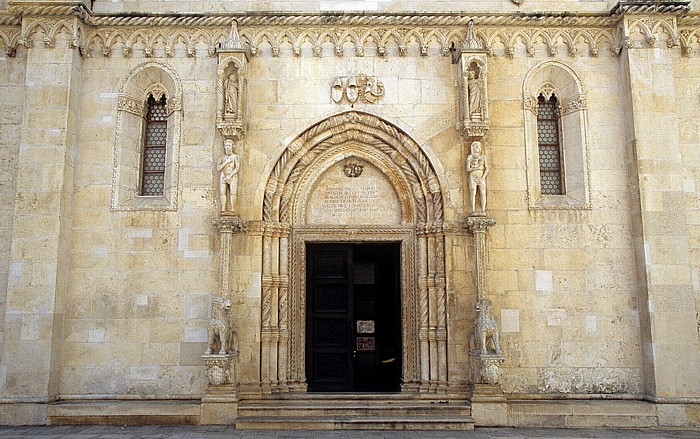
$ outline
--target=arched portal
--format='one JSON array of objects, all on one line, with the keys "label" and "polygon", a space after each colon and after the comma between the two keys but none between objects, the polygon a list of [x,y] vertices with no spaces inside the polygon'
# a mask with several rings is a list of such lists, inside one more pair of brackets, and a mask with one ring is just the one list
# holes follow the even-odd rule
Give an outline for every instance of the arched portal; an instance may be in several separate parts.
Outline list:
[{"label": "arched portal", "polygon": [[[400,280],[402,368],[402,392],[439,392],[447,390],[447,342],[443,196],[434,166],[419,145],[400,128],[374,115],[358,111],[348,111],[328,118],[314,125],[293,140],[283,152],[272,169],[265,190],[263,206],[261,346],[261,385],[264,392],[305,391],[306,253],[307,244],[322,242],[352,243],[371,242],[391,242],[400,244]],[[324,204],[338,190],[351,191],[345,196],[352,197],[373,196],[371,202],[352,207]],[[364,179],[374,183],[362,186],[356,183],[357,173],[366,173]],[[362,212],[355,209],[372,209],[376,205],[375,212]]]}]

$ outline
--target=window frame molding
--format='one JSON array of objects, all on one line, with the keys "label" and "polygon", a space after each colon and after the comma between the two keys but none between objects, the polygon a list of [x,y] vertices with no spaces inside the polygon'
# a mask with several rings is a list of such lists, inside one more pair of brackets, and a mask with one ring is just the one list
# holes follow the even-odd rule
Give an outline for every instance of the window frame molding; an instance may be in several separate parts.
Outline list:
[{"label": "window frame molding", "polygon": [[[590,176],[588,134],[587,98],[578,75],[567,65],[558,61],[550,60],[540,63],[532,68],[527,74],[523,83],[523,110],[528,198],[529,209],[591,209],[590,196]],[[548,100],[553,94],[557,97],[559,114],[559,135],[562,173],[565,193],[561,195],[541,194],[539,159],[539,148],[537,132],[538,97],[541,93]]]},{"label": "window frame molding", "polygon": [[[131,70],[120,86],[118,98],[111,203],[110,207],[112,211],[136,211],[140,210],[163,211],[174,211],[178,210],[179,192],[179,162],[181,139],[182,115],[182,88],[180,79],[174,70],[168,65],[158,62],[147,62],[137,66]],[[163,195],[154,196],[140,195],[143,158],[147,102],[149,95],[166,97],[167,127],[165,176]]]}]

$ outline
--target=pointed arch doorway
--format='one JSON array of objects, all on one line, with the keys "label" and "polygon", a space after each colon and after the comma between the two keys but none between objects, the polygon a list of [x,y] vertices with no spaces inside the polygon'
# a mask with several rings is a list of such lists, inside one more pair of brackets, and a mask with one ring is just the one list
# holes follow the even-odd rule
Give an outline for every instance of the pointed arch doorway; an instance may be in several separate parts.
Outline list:
[{"label": "pointed arch doorway", "polygon": [[[323,316],[323,310],[308,307],[330,296],[308,299],[315,285],[322,281],[313,270],[315,254],[339,247],[352,258],[374,245],[377,253],[395,251],[396,295],[394,314],[397,337],[394,347],[399,367],[396,390],[403,392],[446,392],[448,379],[443,196],[434,166],[419,145],[406,133],[389,122],[369,113],[349,111],[328,118],[312,126],[292,141],[278,159],[267,182],[263,204],[261,333],[260,383],[263,393],[301,392],[319,390],[318,364],[306,364],[314,359],[314,326]],[[350,369],[344,376],[352,382],[359,375],[357,361],[348,360],[349,350],[371,347],[371,332],[366,328],[358,332],[358,320],[367,320],[346,312],[339,320],[345,319],[346,343],[338,348],[345,351],[341,356]],[[355,268],[348,266],[352,278],[343,280],[347,292],[354,293]],[[369,363],[390,359],[389,351],[375,351],[376,355]],[[345,296],[345,306],[354,309],[355,303]],[[354,383],[337,389],[358,390]],[[343,325],[336,322],[336,333]]]}]

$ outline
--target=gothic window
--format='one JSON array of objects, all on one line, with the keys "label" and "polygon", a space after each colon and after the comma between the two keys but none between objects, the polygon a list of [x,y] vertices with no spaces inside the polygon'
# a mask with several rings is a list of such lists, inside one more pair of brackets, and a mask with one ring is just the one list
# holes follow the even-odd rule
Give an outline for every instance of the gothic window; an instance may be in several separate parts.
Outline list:
[{"label": "gothic window", "polygon": [[537,126],[538,142],[540,185],[542,195],[564,195],[564,185],[562,177],[562,159],[559,126],[560,122],[556,96],[553,93],[550,99],[546,100],[541,93],[538,98]]},{"label": "gothic window", "polygon": [[165,211],[177,209],[178,191],[179,147],[180,141],[182,89],[181,83],[173,69],[163,63],[147,62],[133,69],[125,79],[119,90],[114,155],[114,170],[111,205],[112,210],[150,210]]},{"label": "gothic window", "polygon": [[163,195],[164,185],[166,154],[167,122],[166,99],[164,95],[157,101],[151,93],[146,103],[147,107],[145,126],[143,155],[141,171],[142,175],[141,184],[141,195],[146,196],[158,196]]},{"label": "gothic window", "polygon": [[587,100],[578,76],[569,66],[557,61],[545,61],[534,67],[526,76],[523,87],[523,109],[524,115],[526,166],[529,207],[535,209],[590,209],[589,173],[587,135]]}]

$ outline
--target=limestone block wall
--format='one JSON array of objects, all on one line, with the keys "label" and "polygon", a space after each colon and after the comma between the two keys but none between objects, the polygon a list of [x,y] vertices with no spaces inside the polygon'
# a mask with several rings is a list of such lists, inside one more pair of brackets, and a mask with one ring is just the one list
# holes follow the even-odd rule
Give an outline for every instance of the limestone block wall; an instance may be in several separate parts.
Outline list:
[{"label": "limestone block wall", "polygon": [[676,106],[675,110],[678,116],[680,148],[683,170],[678,177],[682,179],[682,184],[684,195],[684,202],[688,241],[687,246],[690,257],[690,272],[695,308],[684,311],[695,314],[697,333],[685,334],[689,338],[697,337],[700,343],[700,192],[700,172],[699,149],[700,122],[696,116],[700,110],[700,78],[697,71],[700,66],[700,60],[693,57],[674,58],[674,82],[676,89],[682,91],[677,93]]},{"label": "limestone block wall", "polygon": [[492,128],[489,149],[492,170],[489,179],[489,209],[498,223],[489,232],[490,259],[487,274],[488,289],[501,324],[502,344],[507,357],[504,367],[504,390],[510,393],[599,394],[638,394],[641,390],[637,308],[625,162],[625,148],[622,141],[618,62],[612,57],[560,59],[578,74],[588,97],[588,148],[590,171],[591,207],[576,209],[528,209],[521,85],[526,72],[548,58],[542,56],[516,57],[512,60],[498,58],[490,61],[489,94],[491,101]]},{"label": "limestone block wall", "polygon": [[[4,97],[0,101],[0,316],[4,317],[7,291],[8,276],[10,269],[10,251],[12,236],[16,190],[17,169],[19,150],[19,142],[25,99],[25,90],[26,52],[22,52],[14,58],[0,56],[0,95]],[[2,356],[2,350],[4,330],[4,324],[0,332],[0,359]],[[4,369],[0,365],[0,377],[4,377]],[[4,383],[4,378],[0,378],[0,383]]]},{"label": "limestone block wall", "polygon": [[[21,317],[5,318],[23,350],[39,340],[54,351],[41,360],[50,365],[50,392],[37,383],[36,396],[154,398],[189,398],[201,396],[206,385],[201,354],[205,348],[210,294],[231,294],[238,339],[238,380],[249,385],[259,382],[262,237],[253,233],[233,236],[230,291],[219,291],[219,237],[209,218],[217,214],[214,165],[223,151],[216,127],[217,60],[200,40],[193,55],[182,41],[147,52],[138,39],[101,48],[96,38],[84,58],[62,37],[50,48],[35,34],[33,48],[19,46],[16,57],[0,59],[0,183],[0,314],[11,284]],[[489,58],[488,93],[491,128],[484,142],[490,165],[487,208],[498,224],[488,231],[487,296],[493,300],[505,354],[503,390],[524,398],[532,394],[691,397],[698,394],[692,367],[669,373],[684,346],[697,347],[700,279],[700,229],[697,152],[698,110],[697,60],[664,43],[652,50],[638,34],[633,44],[614,55],[604,37],[593,52],[579,40],[576,47],[523,39],[506,48],[495,38]],[[421,146],[435,167],[444,196],[446,218],[449,382],[461,386],[469,380],[468,359],[475,301],[473,237],[458,226],[467,217],[465,161],[468,151],[457,130],[458,71],[437,41],[431,39],[424,57],[418,42],[411,40],[402,51],[389,39],[382,57],[369,40],[362,53],[348,41],[339,50],[329,41],[319,43],[320,53],[304,39],[297,50],[283,40],[277,48],[261,41],[247,66],[248,131],[238,150],[241,160],[238,212],[245,221],[260,221],[266,182],[277,158],[295,137],[322,119],[352,108],[374,114],[401,128]],[[172,72],[183,92],[173,209],[113,205],[116,136],[137,140],[141,132],[119,132],[118,93],[129,73],[145,63],[155,63]],[[532,202],[532,171],[528,172],[527,114],[522,101],[527,74],[545,62],[557,62],[573,72],[586,95],[585,167],[574,179],[587,189],[581,202],[549,209]],[[27,294],[38,290],[29,275],[19,273],[14,285],[9,281],[12,240],[27,239],[26,249],[39,254],[27,205],[22,215],[15,215],[16,168],[35,169],[35,152],[44,142],[36,139],[32,124],[25,124],[25,158],[20,143],[23,107],[29,98],[45,133],[67,132],[57,140],[63,167],[47,178],[56,185],[61,200],[43,208],[61,232],[51,271],[43,296]],[[437,2],[435,10],[504,11],[547,9],[582,11],[608,10],[610,2],[525,2],[520,9],[511,2],[463,2]],[[375,103],[334,103],[330,95],[333,79],[366,76],[381,82],[385,94]],[[331,2],[224,3],[221,10],[251,8],[322,11],[332,6]],[[164,11],[162,2],[96,2],[98,11]],[[46,75],[36,67],[54,63],[64,81],[56,87],[33,88]],[[424,2],[379,2],[366,5],[387,12],[428,7]],[[204,3],[168,1],[168,11],[194,11]],[[48,186],[27,173],[23,184],[41,195]],[[61,98],[46,116],[40,105],[50,93]],[[23,375],[13,356],[0,352],[6,366]],[[51,301],[39,324],[32,306]],[[697,353],[688,348],[688,366],[696,364]],[[681,317],[684,329],[677,342],[674,332]],[[663,161],[669,147],[680,153]],[[563,132],[564,140],[576,133],[567,127]],[[27,71],[27,52],[34,64]],[[653,125],[663,122],[663,134]]]},{"label": "limestone block wall", "polygon": [[[74,216],[60,393],[64,395],[117,395],[129,397],[189,397],[201,394],[206,386],[200,356],[205,347],[209,294],[218,293],[217,232],[208,219],[216,214],[213,165],[221,153],[221,140],[215,128],[216,59],[176,57],[156,60],[172,67],[182,82],[184,96],[177,211],[110,211],[118,89],[130,70],[147,60],[136,51],[131,58],[90,57],[83,63],[82,114],[75,177]],[[528,58],[520,46],[513,59],[497,56],[489,58],[489,91],[492,128],[486,142],[491,168],[488,209],[498,223],[489,233],[488,290],[501,324],[505,354],[504,387],[509,393],[634,394],[640,393],[640,360],[624,146],[622,141],[618,61],[610,56],[559,58],[577,72],[588,94],[591,209],[546,210],[528,209],[522,101],[522,82],[530,69],[549,58],[544,51]],[[278,155],[295,136],[322,118],[351,107],[331,101],[330,89],[335,76],[368,75],[382,82],[386,94],[375,104],[354,104],[357,109],[377,114],[407,131],[426,151],[441,175],[448,222],[466,218],[464,161],[467,154],[456,130],[457,92],[456,67],[433,46],[424,58],[417,43],[408,46],[406,56],[399,56],[397,47],[387,46],[387,57],[376,57],[370,47],[360,59],[349,46],[345,57],[336,57],[330,45],[323,47],[321,57],[314,57],[310,45],[296,58],[290,46],[282,46],[278,57],[265,45],[248,64],[249,128],[241,150],[239,209],[242,219],[259,221],[266,180]],[[259,346],[261,238],[234,235],[231,286],[239,347],[239,380],[252,383],[259,379]],[[462,233],[447,237],[450,382],[465,383],[469,377],[467,352],[473,317],[472,238]]]},{"label": "limestone block wall", "polygon": [[206,382],[201,355],[206,347],[210,294],[216,294],[218,259],[215,249],[215,230],[208,220],[214,214],[213,173],[216,61],[205,57],[200,63],[185,57],[167,60],[181,79],[185,91],[182,105],[185,124],[180,147],[181,161],[178,186],[179,208],[175,211],[111,211],[110,206],[113,174],[118,90],[131,69],[147,61],[144,57],[110,59],[99,58],[86,61],[82,99],[84,114],[80,132],[81,146],[78,154],[75,184],[75,214],[68,296],[66,302],[66,352],[62,364],[61,393],[65,395],[137,395],[141,397],[195,397],[203,392]]}]

